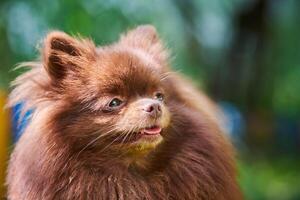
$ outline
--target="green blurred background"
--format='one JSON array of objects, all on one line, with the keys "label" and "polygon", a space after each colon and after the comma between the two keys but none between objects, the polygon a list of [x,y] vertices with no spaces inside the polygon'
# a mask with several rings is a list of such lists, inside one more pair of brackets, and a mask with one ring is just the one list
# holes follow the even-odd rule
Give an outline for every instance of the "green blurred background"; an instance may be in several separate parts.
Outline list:
[{"label": "green blurred background", "polygon": [[[238,149],[239,180],[246,199],[295,200],[300,198],[300,39],[300,0],[294,0],[108,0],[67,0],[63,1],[55,0],[0,0],[0,106],[2,108],[9,90],[9,83],[22,71],[11,71],[18,62],[34,60],[39,56],[37,48],[44,35],[50,30],[57,29],[62,30],[70,34],[78,34],[90,37],[98,44],[107,44],[116,40],[120,33],[141,24],[149,23],[155,25],[168,48],[172,50],[172,64],[174,69],[188,75],[222,107],[229,120],[224,126]],[[5,162],[12,145],[13,131],[9,131],[9,114],[1,109],[0,116],[0,184],[3,183]]]}]

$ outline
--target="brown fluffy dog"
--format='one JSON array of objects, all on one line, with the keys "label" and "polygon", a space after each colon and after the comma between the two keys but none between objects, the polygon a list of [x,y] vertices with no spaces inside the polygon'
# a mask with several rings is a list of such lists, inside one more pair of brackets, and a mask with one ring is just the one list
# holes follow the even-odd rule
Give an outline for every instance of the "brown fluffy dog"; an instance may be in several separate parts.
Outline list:
[{"label": "brown fluffy dog", "polygon": [[29,108],[35,108],[29,125],[17,144],[11,157],[7,179],[9,200],[48,200],[57,199],[68,200],[75,199],[166,200],[195,200],[199,199],[232,200],[242,199],[237,183],[233,155],[231,146],[223,136],[216,118],[217,109],[205,95],[196,91],[187,80],[169,70],[168,63],[168,54],[160,41],[154,27],[145,25],[138,27],[121,37],[119,41],[111,45],[96,48],[92,41],[86,39],[74,38],[62,32],[52,32],[47,35],[43,45],[41,62],[23,64],[30,67],[29,71],[16,79],[14,89],[11,94],[10,106],[24,100]]}]

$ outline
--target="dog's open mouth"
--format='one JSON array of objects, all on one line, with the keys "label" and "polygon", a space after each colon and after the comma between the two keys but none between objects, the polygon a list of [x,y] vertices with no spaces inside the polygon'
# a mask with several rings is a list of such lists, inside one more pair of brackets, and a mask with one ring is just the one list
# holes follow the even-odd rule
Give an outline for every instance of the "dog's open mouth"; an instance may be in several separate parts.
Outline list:
[{"label": "dog's open mouth", "polygon": [[125,140],[124,138],[120,138],[120,143],[123,144],[127,143],[132,149],[131,150],[142,152],[146,150],[147,149],[152,149],[158,145],[163,139],[163,129],[161,126],[157,125],[152,125],[154,126],[148,126],[144,128],[142,128],[135,132],[133,132],[131,136],[125,136]]},{"label": "dog's open mouth", "polygon": [[126,139],[122,138],[118,139],[123,143],[126,142],[131,143],[135,143],[141,141],[149,143],[156,142],[162,138],[162,136],[163,128],[158,125],[155,125],[151,126],[139,129],[139,131],[134,132],[133,131],[132,136],[125,136]]},{"label": "dog's open mouth", "polygon": [[155,125],[153,126],[144,128],[139,132],[144,135],[149,135],[153,136],[157,135],[161,133],[162,129],[160,126]]}]

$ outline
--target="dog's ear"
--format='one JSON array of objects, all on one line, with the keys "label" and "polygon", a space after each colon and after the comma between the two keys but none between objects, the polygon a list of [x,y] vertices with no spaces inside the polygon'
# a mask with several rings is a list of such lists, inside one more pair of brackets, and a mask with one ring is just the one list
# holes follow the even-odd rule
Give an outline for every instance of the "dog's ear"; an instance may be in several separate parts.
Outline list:
[{"label": "dog's ear", "polygon": [[132,30],[131,30],[124,35],[122,35],[119,42],[130,47],[140,49],[146,52],[152,56],[155,59],[160,62],[164,62],[167,61],[168,57],[168,52],[159,38],[158,34],[154,26],[150,25],[141,25]]},{"label": "dog's ear", "polygon": [[91,62],[95,60],[96,54],[96,49],[94,43],[91,41],[86,39],[74,38],[70,36],[63,32],[53,31],[48,34],[45,39],[42,51],[43,61],[46,70],[51,78],[55,80],[61,79],[65,77],[69,71],[76,71],[80,68],[87,66]]}]

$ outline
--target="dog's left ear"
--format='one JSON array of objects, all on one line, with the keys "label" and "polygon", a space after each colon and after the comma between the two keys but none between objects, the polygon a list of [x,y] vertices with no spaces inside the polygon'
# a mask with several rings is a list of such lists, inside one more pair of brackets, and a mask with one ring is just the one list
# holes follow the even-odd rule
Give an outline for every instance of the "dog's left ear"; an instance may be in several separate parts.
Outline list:
[{"label": "dog's left ear", "polygon": [[135,48],[140,49],[151,55],[151,56],[159,62],[162,63],[166,62],[168,58],[168,52],[159,38],[158,34],[154,26],[150,25],[141,25],[134,29],[121,36],[119,43],[122,44]]},{"label": "dog's left ear", "polygon": [[80,68],[87,66],[95,59],[96,55],[96,49],[93,42],[87,39],[77,38],[72,37],[63,32],[57,31],[53,31],[46,36],[42,50],[43,62],[46,70],[53,81],[59,82],[63,80],[68,74],[76,74]]}]

